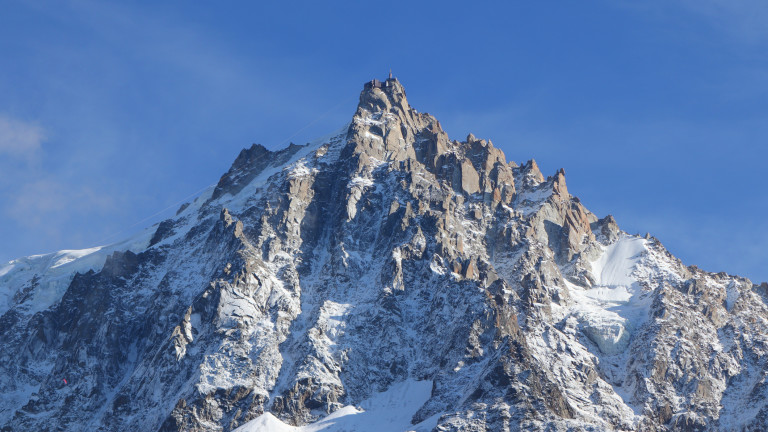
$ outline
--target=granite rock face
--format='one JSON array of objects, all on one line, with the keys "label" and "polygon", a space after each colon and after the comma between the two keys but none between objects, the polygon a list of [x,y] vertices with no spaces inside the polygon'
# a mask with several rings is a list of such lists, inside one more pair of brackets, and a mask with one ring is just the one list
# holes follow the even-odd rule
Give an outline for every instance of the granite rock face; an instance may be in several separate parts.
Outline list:
[{"label": "granite rock face", "polygon": [[767,288],[743,278],[684,266],[656,240],[623,233],[611,215],[599,219],[569,193],[563,169],[546,178],[533,160],[517,165],[490,142],[470,135],[463,141],[450,140],[435,118],[412,109],[397,79],[364,89],[351,123],[337,133],[309,144],[272,152],[259,145],[243,151],[219,183],[169,219],[126,242],[106,248],[21,258],[0,269],[0,414],[1,430],[87,430],[230,431],[268,412],[289,424],[306,425],[344,406],[356,404],[405,380],[432,381],[432,393],[411,419],[414,427],[445,431],[560,430],[764,430],[768,420],[768,327]]}]

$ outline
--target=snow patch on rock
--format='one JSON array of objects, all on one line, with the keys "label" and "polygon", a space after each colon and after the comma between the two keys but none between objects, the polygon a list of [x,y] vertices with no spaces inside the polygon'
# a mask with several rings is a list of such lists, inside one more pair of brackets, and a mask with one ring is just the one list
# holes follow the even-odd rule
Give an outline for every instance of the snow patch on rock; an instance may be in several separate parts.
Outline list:
[{"label": "snow patch on rock", "polygon": [[606,247],[598,259],[591,263],[595,284],[590,288],[586,289],[567,282],[569,290],[573,297],[574,303],[571,312],[578,320],[585,335],[605,354],[617,354],[623,352],[629,344],[632,330],[640,327],[647,317],[650,300],[644,293],[633,273],[648,254],[646,239],[625,235],[614,243]]}]

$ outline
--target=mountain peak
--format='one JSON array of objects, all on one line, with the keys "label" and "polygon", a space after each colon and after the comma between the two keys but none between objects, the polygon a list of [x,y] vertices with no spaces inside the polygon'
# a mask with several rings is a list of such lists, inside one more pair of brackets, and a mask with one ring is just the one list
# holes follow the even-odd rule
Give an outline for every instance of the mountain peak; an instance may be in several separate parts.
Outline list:
[{"label": "mountain peak", "polygon": [[345,430],[394,430],[390,427],[354,426],[390,411],[409,430],[654,430],[764,430],[768,420],[768,392],[763,371],[768,370],[768,285],[755,286],[747,279],[685,267],[656,240],[624,233],[610,215],[599,220],[566,187],[564,169],[545,179],[534,159],[518,167],[488,141],[469,134],[465,141],[451,140],[434,117],[411,108],[398,79],[366,83],[351,125],[314,143],[271,151],[259,144],[242,151],[220,182],[153,229],[113,246],[20,259],[0,270],[0,430],[134,430],[222,432],[282,429],[283,422],[316,430],[332,421]]},{"label": "mountain peak", "polygon": [[404,88],[397,78],[391,77],[382,82],[377,79],[373,79],[365,83],[361,93],[358,108],[374,113],[385,111],[390,111],[394,108],[398,108],[403,111],[408,111],[410,107],[407,102]]},{"label": "mountain peak", "polygon": [[412,146],[416,135],[426,130],[445,135],[435,118],[427,114],[419,113],[410,106],[407,100],[404,88],[396,78],[388,78],[384,82],[374,79],[366,83],[360,94],[359,103],[348,132],[348,139],[352,146],[351,150],[355,154],[365,153],[369,157],[380,161],[393,160],[401,161],[416,157]]}]

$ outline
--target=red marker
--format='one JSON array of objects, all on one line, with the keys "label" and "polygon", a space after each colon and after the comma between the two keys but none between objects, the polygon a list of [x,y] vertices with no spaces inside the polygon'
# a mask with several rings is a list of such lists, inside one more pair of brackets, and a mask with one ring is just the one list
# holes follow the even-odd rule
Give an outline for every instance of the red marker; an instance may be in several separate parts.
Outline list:
[{"label": "red marker", "polygon": [[66,379],[63,379],[64,384],[67,385],[68,383]]}]

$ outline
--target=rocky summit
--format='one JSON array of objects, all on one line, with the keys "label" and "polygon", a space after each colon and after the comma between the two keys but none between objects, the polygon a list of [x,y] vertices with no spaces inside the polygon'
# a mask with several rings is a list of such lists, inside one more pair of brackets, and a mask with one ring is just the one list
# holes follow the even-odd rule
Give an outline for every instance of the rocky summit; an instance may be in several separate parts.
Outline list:
[{"label": "rocky summit", "polygon": [[0,268],[0,429],[4,431],[518,431],[699,431],[765,430],[768,424],[768,285],[684,265],[652,237],[624,233],[611,216],[596,217],[568,190],[563,169],[544,177],[535,161],[513,163],[489,141],[470,135],[463,141],[451,140],[433,116],[413,110],[398,79],[366,83],[351,123],[325,138],[273,152],[258,144],[242,151],[220,181],[172,217],[123,242],[104,247],[19,258]]}]

